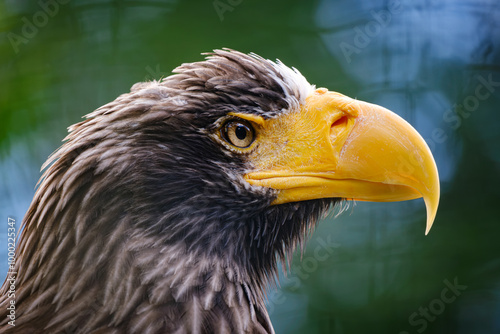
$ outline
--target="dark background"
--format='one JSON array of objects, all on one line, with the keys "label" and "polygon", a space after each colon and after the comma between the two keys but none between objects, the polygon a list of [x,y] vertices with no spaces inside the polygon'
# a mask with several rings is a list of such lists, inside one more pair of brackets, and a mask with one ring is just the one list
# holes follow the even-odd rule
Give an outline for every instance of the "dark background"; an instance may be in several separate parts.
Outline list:
[{"label": "dark background", "polygon": [[280,289],[269,291],[269,310],[277,333],[500,333],[499,205],[500,193],[500,2],[496,0],[390,1],[253,1],[249,0],[163,1],[109,1],[75,0],[31,1],[9,0],[0,3],[0,267],[3,276],[7,269],[7,218],[16,218],[18,228],[32,198],[40,167],[50,153],[60,145],[69,125],[79,121],[81,117],[125,92],[136,82],[168,76],[180,63],[202,60],[200,53],[223,47],[256,53],[298,68],[311,83],[389,108],[408,120],[426,139],[436,159],[440,174],[442,191],[440,208],[430,235],[424,236],[425,208],[422,200],[387,204],[365,203],[351,204],[343,214],[323,221],[312,236],[302,260],[296,255],[288,278],[282,276]]}]

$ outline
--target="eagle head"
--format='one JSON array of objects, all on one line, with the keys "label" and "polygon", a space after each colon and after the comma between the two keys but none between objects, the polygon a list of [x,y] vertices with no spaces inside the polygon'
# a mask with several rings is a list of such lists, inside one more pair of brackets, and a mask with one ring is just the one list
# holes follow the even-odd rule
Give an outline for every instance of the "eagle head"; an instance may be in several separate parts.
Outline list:
[{"label": "eagle head", "polygon": [[[363,201],[399,201],[423,197],[428,210],[427,233],[434,219],[439,199],[439,184],[436,166],[429,149],[420,135],[403,119],[386,109],[311,85],[297,70],[255,55],[224,49],[208,54],[204,61],[184,64],[174,70],[175,74],[162,80],[135,84],[130,91],[86,116],[85,120],[70,127],[64,143],[43,166],[45,170],[25,220],[16,255],[17,287],[16,299],[17,321],[15,328],[8,325],[5,316],[1,328],[16,332],[141,333],[259,333],[274,332],[264,305],[264,287],[275,276],[279,262],[289,260],[296,245],[301,245],[319,218],[339,201],[352,199]],[[10,300],[4,297],[0,306],[5,311]]]}]

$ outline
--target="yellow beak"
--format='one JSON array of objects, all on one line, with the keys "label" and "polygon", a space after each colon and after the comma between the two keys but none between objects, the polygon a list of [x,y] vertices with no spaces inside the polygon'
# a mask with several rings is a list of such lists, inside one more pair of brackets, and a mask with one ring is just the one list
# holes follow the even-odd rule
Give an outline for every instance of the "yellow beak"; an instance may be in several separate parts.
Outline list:
[{"label": "yellow beak", "polygon": [[258,124],[258,143],[250,158],[256,168],[245,176],[247,182],[254,185],[272,188],[278,190],[277,198],[272,204],[277,204],[323,198],[342,198],[377,202],[410,200],[423,197],[427,210],[426,235],[432,226],[438,207],[440,192],[439,179],[436,165],[430,150],[423,139],[413,127],[399,116],[380,106],[352,99],[343,95],[320,88],[307,98],[300,111],[289,113],[274,119],[267,120]]}]

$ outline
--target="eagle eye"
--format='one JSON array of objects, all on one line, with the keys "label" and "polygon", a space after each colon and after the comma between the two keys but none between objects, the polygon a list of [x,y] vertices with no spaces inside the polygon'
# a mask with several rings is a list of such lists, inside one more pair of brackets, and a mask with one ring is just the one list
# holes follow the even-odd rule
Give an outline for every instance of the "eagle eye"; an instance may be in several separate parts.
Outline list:
[{"label": "eagle eye", "polygon": [[236,147],[241,148],[246,148],[250,146],[253,142],[255,138],[255,132],[252,126],[248,122],[237,120],[232,120],[225,123],[221,130],[222,137],[230,144]]}]

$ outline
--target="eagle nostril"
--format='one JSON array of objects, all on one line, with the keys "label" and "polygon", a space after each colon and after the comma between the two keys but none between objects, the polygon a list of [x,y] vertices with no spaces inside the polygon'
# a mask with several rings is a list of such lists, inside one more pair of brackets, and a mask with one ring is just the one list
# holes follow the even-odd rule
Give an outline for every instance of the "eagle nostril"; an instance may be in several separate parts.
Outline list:
[{"label": "eagle nostril", "polygon": [[344,138],[346,134],[347,135],[349,127],[348,125],[349,123],[349,116],[344,114],[334,121],[331,125],[330,132],[330,139],[336,142],[338,141],[342,142],[342,138]]},{"label": "eagle nostril", "polygon": [[331,126],[332,128],[340,126],[345,126],[347,124],[348,120],[348,116],[345,116],[345,115],[341,117],[333,122]]}]

